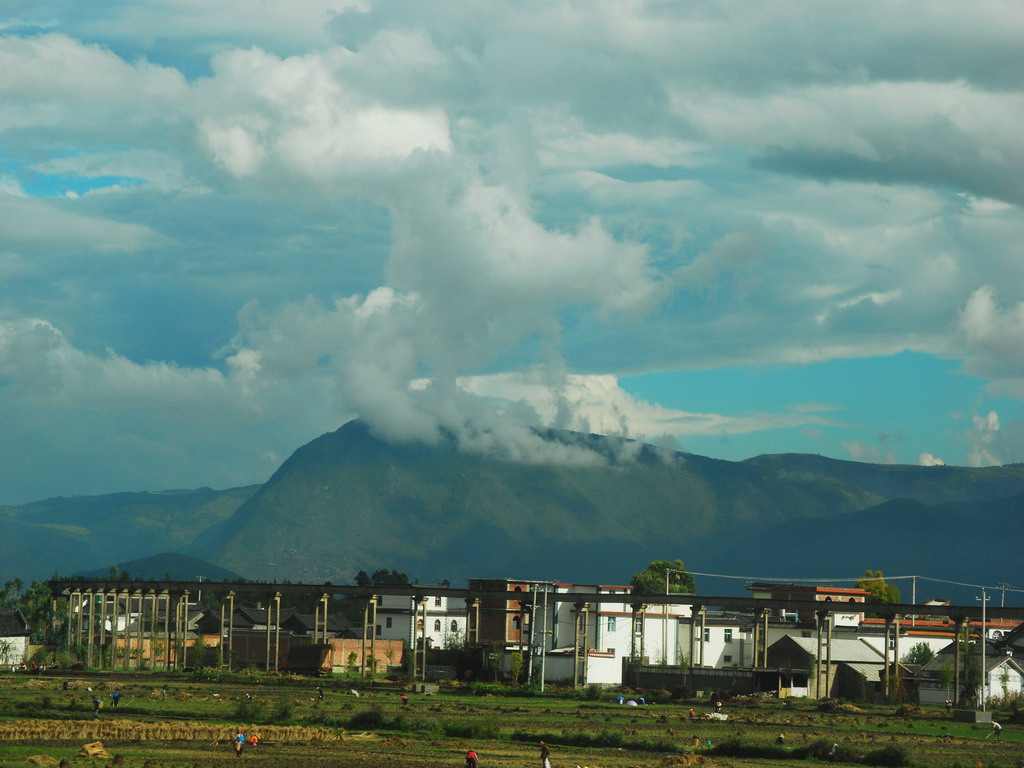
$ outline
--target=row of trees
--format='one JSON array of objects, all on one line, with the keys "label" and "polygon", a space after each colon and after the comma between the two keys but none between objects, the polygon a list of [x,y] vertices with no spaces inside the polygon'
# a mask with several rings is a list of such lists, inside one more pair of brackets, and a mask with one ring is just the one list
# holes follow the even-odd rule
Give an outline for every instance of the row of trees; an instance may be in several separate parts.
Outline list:
[{"label": "row of trees", "polygon": [[[633,575],[630,584],[635,594],[696,593],[695,584],[692,574],[685,569],[682,559],[653,561],[643,570]],[[863,577],[855,581],[855,586],[870,593],[872,602],[896,604],[900,602],[900,593],[897,587],[886,582],[883,571],[867,569]]]}]

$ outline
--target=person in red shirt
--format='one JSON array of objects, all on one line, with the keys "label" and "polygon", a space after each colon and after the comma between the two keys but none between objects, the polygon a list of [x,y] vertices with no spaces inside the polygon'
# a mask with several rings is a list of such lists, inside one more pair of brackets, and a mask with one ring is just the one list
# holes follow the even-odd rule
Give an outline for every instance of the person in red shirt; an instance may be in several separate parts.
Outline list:
[{"label": "person in red shirt", "polygon": [[478,768],[478,759],[477,754],[474,749],[470,749],[467,753],[466,758],[466,768]]}]

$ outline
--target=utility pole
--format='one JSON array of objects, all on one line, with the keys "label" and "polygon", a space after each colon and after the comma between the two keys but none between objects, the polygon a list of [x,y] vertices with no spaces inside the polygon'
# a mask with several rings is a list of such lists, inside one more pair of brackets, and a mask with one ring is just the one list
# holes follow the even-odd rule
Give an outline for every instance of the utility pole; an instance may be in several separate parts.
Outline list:
[{"label": "utility pole", "polygon": [[986,607],[987,599],[986,590],[983,586],[981,599],[982,607],[981,647],[982,698],[981,703],[981,712],[986,711],[987,688],[988,675],[986,667],[987,624],[986,623]]}]

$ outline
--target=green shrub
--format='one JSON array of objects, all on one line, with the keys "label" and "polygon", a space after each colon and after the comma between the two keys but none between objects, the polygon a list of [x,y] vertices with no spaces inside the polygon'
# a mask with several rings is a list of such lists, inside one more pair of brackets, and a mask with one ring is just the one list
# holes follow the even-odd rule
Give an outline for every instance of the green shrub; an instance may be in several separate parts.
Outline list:
[{"label": "green shrub", "polygon": [[614,748],[655,752],[679,752],[678,745],[667,739],[644,740],[640,739],[627,739],[623,732],[619,730],[604,729],[596,733],[580,732],[555,734],[548,733],[514,732],[511,736],[512,741],[531,742],[543,741],[547,743],[586,748]]},{"label": "green shrub", "polygon": [[330,715],[324,707],[320,706],[316,706],[304,719],[304,724],[335,728],[343,726],[342,721]]},{"label": "green shrub", "polygon": [[909,766],[911,762],[908,749],[904,746],[899,744],[892,744],[866,754],[861,760],[865,765],[880,766],[887,768],[900,768],[903,766]]},{"label": "green shrub", "polygon": [[485,683],[475,682],[469,684],[468,688],[473,695],[483,696],[487,695],[509,697],[528,697],[536,695],[538,689],[531,685],[519,686],[508,686],[495,683]]},{"label": "green shrub", "polygon": [[239,721],[252,723],[263,722],[265,718],[265,709],[263,704],[254,698],[247,699],[243,698],[237,703],[234,714],[234,718]]},{"label": "green shrub", "polygon": [[286,695],[281,695],[276,698],[273,713],[274,722],[278,723],[290,720],[292,717],[294,704],[291,698]]},{"label": "green shrub", "polygon": [[822,761],[828,761],[844,763],[856,763],[861,761],[860,753],[831,741],[821,740],[816,740],[806,747],[793,750],[795,754],[800,754],[800,756]]},{"label": "green shrub", "polygon": [[498,738],[500,734],[500,729],[492,723],[462,723],[444,722],[441,727],[441,731],[446,736],[474,740],[494,740]]},{"label": "green shrub", "polygon": [[781,745],[769,744],[752,744],[746,743],[737,738],[733,737],[725,739],[714,746],[709,751],[712,755],[741,758],[757,758],[778,760],[797,759],[801,758],[806,754],[806,750],[801,750],[802,755]]},{"label": "green shrub", "polygon": [[189,674],[189,679],[194,682],[217,682],[220,680],[220,676],[216,669],[204,667],[195,669]]},{"label": "green shrub", "polygon": [[382,711],[379,707],[372,707],[372,708],[358,712],[351,716],[347,722],[347,728],[355,730],[383,730],[387,729],[388,722]]}]

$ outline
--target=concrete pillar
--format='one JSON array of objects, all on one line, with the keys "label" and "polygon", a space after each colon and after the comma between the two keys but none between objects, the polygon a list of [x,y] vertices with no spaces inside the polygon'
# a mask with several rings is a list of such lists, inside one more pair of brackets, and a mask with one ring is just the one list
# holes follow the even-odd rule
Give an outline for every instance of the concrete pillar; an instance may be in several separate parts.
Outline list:
[{"label": "concrete pillar", "polygon": [[768,666],[768,658],[769,638],[768,633],[770,612],[767,608],[763,610],[763,630],[762,634],[763,648],[763,665],[766,669]]},{"label": "concrete pillar", "polygon": [[815,698],[822,698],[822,678],[824,639],[824,627],[826,612],[822,611],[815,611],[816,637],[816,649],[814,663],[814,672],[813,691],[812,696]]},{"label": "concrete pillar", "polygon": [[226,638],[225,617],[226,606],[225,603],[221,602],[220,609],[220,618],[218,642],[218,666],[223,668],[224,664],[224,647]]},{"label": "concrete pillar", "polygon": [[281,613],[281,592],[275,594],[274,600],[276,611],[276,615],[274,633],[275,642],[274,657],[274,670],[279,669],[280,663],[280,635]]},{"label": "concrete pillar", "polygon": [[270,672],[271,644],[271,623],[273,598],[272,597],[268,599],[266,611],[266,643],[265,666],[265,671]]},{"label": "concrete pillar", "polygon": [[130,661],[131,639],[131,594],[125,589],[120,593],[124,602],[124,626],[122,634],[122,666],[126,671],[129,667]]},{"label": "concrete pillar", "polygon": [[56,597],[52,597],[50,603],[50,609],[45,636],[45,642],[49,645],[54,644],[54,631],[58,608],[58,600]]},{"label": "concrete pillar", "polygon": [[701,605],[700,612],[700,635],[699,639],[700,657],[699,667],[705,667],[705,652],[706,612],[706,608]]},{"label": "concrete pillar", "polygon": [[693,605],[691,609],[690,631],[689,664],[690,675],[692,679],[692,670],[697,664],[697,633],[699,629],[699,624],[700,612],[704,609],[699,605]]},{"label": "concrete pillar", "polygon": [[73,622],[74,632],[69,632],[68,641],[68,646],[69,650],[73,647],[77,648],[81,645],[82,629],[82,595],[81,591],[76,589],[71,595],[69,602],[69,606],[74,605],[76,610],[73,614],[69,609],[69,618],[73,617]]},{"label": "concrete pillar", "polygon": [[892,624],[892,617],[888,615],[885,620],[884,660],[883,679],[883,694],[887,699],[891,694],[891,679],[890,656],[890,643]]},{"label": "concrete pillar", "polygon": [[900,680],[900,669],[899,665],[900,655],[900,638],[901,616],[897,613],[894,617],[894,634],[893,665],[891,670],[893,677],[893,686],[892,695],[899,696],[901,691]]},{"label": "concrete pillar", "polygon": [[235,592],[231,591],[228,595],[229,609],[228,634],[228,662],[229,668],[233,666],[233,661],[234,657],[233,652],[233,627]]},{"label": "concrete pillar", "polygon": [[120,607],[120,601],[118,592],[114,589],[109,593],[111,598],[112,605],[111,634],[111,652],[110,667],[112,670],[117,669],[119,657],[119,643],[120,629],[119,625]]},{"label": "concrete pillar", "polygon": [[639,661],[643,664],[643,659],[648,656],[646,649],[646,618],[647,604],[642,604],[639,609],[638,624],[638,635],[640,639]]},{"label": "concrete pillar", "polygon": [[136,661],[135,665],[137,670],[141,668],[143,659],[143,636],[144,612],[144,596],[141,588],[135,591],[136,606],[138,611],[136,623]]},{"label": "concrete pillar", "polygon": [[954,704],[958,706],[960,702],[961,682],[961,671],[963,663],[961,645],[961,638],[967,627],[967,621],[966,617],[958,617],[955,625],[956,629],[955,634],[954,659]]},{"label": "concrete pillar", "polygon": [[479,645],[480,641],[480,615],[481,601],[477,597],[472,603],[473,631],[473,641],[474,645]]},{"label": "concrete pillar", "polygon": [[419,679],[425,682],[426,678],[427,660],[427,647],[426,643],[427,635],[427,605],[428,599],[424,597],[419,600],[418,610],[420,617],[416,622],[416,628],[418,636],[417,644],[419,651]]},{"label": "concrete pillar", "polygon": [[329,595],[325,593],[321,596],[322,610],[322,637],[321,641],[324,645],[328,643],[328,619]]},{"label": "concrete pillar", "polygon": [[574,688],[586,685],[586,670],[589,630],[589,603],[578,603],[574,605],[576,609],[574,640]]},{"label": "concrete pillar", "polygon": [[94,666],[93,661],[94,661],[95,617],[95,593],[91,590],[87,590],[88,598],[87,651],[87,661],[86,666],[90,668]]},{"label": "concrete pillar", "polygon": [[154,588],[148,592],[150,600],[149,648],[150,669],[155,670],[157,665],[155,641],[158,625],[158,615],[157,594]]},{"label": "concrete pillar", "polygon": [[[753,657],[751,666],[755,668],[759,666],[761,639],[761,630],[760,619],[755,610],[755,614],[753,624]],[[743,663],[742,658],[741,660],[741,666]]]},{"label": "concrete pillar", "polygon": [[188,651],[187,644],[188,620],[188,609],[190,594],[189,590],[184,590],[179,600],[179,604],[181,608],[180,616],[181,630],[180,636],[181,640],[181,651],[180,669],[184,670],[187,666]]},{"label": "concrete pillar", "polygon": [[109,604],[106,593],[102,590],[99,591],[100,607],[99,638],[98,647],[99,645],[98,665],[101,670],[105,667],[104,652],[104,646],[106,645],[107,637],[106,626],[107,616],[109,612]]},{"label": "concrete pillar", "polygon": [[164,647],[165,654],[164,667],[165,671],[170,670],[171,666],[171,647],[170,624],[171,598],[169,590],[163,590],[162,595],[164,599]]},{"label": "concrete pillar", "polygon": [[830,696],[831,692],[833,674],[832,657],[832,633],[834,621],[834,614],[830,613],[826,617],[827,624],[826,635],[826,691]]}]

